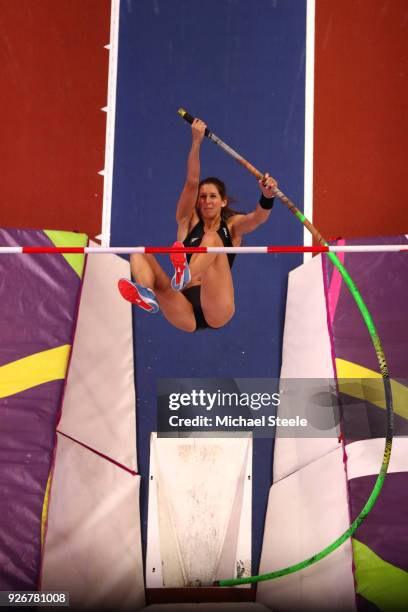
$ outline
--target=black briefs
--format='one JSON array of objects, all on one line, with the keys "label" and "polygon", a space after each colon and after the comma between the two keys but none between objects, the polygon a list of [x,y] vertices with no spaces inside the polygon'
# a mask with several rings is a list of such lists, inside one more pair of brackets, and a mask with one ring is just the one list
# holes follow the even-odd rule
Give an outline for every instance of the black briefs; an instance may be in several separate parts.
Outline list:
[{"label": "black briefs", "polygon": [[183,290],[182,292],[190,303],[192,304],[195,318],[196,322],[196,331],[203,329],[214,329],[209,325],[205,319],[200,300],[201,289],[201,285],[194,285]]}]

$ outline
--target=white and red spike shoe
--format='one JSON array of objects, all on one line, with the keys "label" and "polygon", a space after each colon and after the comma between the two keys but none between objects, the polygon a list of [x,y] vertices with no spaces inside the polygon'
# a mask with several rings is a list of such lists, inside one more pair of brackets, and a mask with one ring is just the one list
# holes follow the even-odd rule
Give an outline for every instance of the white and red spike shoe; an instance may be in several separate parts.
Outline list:
[{"label": "white and red spike shoe", "polygon": [[142,309],[152,314],[159,311],[159,306],[154,292],[150,289],[132,282],[128,279],[122,278],[118,282],[118,288],[121,295],[124,299],[138,306]]},{"label": "white and red spike shoe", "polygon": [[[185,253],[170,253],[170,259],[175,269],[175,271],[171,283],[173,290],[178,291],[182,291],[187,284],[191,281],[191,275],[189,267],[187,262],[187,258]],[[184,246],[183,243],[177,241],[171,246],[174,248],[181,248]]]}]

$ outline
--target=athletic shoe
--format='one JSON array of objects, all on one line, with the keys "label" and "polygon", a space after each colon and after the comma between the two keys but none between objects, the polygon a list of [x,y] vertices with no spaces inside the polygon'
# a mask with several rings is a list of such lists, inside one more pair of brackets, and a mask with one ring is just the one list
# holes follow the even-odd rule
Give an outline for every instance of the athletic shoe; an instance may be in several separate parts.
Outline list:
[{"label": "athletic shoe", "polygon": [[[191,275],[189,267],[187,262],[187,258],[185,253],[170,253],[170,259],[175,269],[175,272],[171,281],[171,285],[174,291],[182,291],[187,284],[191,281]],[[176,241],[171,247],[178,248],[182,248],[184,245],[180,242]]]},{"label": "athletic shoe", "polygon": [[147,312],[152,314],[158,312],[159,306],[154,292],[150,289],[134,283],[127,279],[121,278],[118,282],[118,288],[120,293],[124,299],[138,306]]}]

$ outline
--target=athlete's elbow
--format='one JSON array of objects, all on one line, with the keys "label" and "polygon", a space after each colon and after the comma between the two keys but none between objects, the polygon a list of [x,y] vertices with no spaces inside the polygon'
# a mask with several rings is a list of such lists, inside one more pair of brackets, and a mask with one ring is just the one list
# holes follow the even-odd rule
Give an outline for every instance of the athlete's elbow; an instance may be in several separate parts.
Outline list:
[{"label": "athlete's elbow", "polygon": [[256,229],[266,222],[268,220],[267,216],[266,218],[262,216],[263,217],[258,218],[254,227],[254,231]]},{"label": "athlete's elbow", "polygon": [[265,212],[260,216],[259,223],[260,225],[266,223],[269,219],[270,215],[270,211]]}]

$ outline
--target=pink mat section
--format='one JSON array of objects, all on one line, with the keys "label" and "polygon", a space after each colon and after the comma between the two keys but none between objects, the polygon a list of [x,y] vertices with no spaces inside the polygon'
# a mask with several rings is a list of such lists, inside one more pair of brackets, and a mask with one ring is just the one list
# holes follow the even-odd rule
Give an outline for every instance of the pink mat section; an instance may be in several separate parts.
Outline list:
[{"label": "pink mat section", "polygon": [[[331,323],[333,323],[340,294],[340,291],[342,283],[342,278],[340,273],[337,268],[334,268],[331,279],[328,293],[327,298],[327,303],[328,311]],[[337,255],[342,264],[344,264],[344,253],[338,253]],[[337,240],[337,246],[344,246],[346,241],[343,239]]]}]

